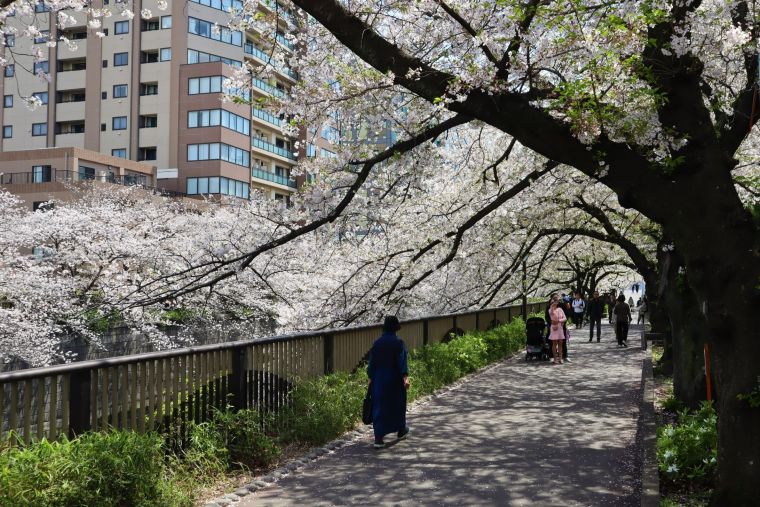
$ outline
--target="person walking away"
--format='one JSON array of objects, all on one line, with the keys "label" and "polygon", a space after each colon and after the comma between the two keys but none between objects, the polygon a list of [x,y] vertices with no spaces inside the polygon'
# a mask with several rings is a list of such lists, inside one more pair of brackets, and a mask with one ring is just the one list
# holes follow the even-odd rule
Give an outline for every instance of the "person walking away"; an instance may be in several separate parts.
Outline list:
[{"label": "person walking away", "polygon": [[405,438],[409,435],[409,429],[406,425],[406,392],[409,387],[407,356],[407,350],[405,344],[397,335],[401,327],[398,319],[394,316],[386,316],[383,325],[383,334],[374,342],[369,355],[368,373],[372,397],[372,412],[374,436],[374,449],[380,449],[385,447],[384,436],[390,433],[396,432],[398,441]]},{"label": "person walking away", "polygon": [[604,301],[600,298],[598,290],[593,293],[593,297],[588,304],[587,311],[589,318],[589,322],[590,336],[588,341],[592,343],[594,336],[594,326],[596,323],[597,335],[597,342],[600,342],[601,334],[601,322],[604,311]]},{"label": "person walking away", "polygon": [[579,292],[575,292],[575,297],[572,302],[573,316],[573,321],[577,330],[582,328],[583,317],[585,309],[585,303],[581,296]]},{"label": "person walking away", "polygon": [[648,298],[644,297],[641,302],[638,309],[638,315],[637,324],[645,324],[645,315],[647,311],[647,299]]},{"label": "person walking away", "polygon": [[630,307],[626,302],[623,294],[618,297],[618,302],[615,306],[614,310],[616,321],[616,335],[618,343],[618,346],[622,346],[627,347],[627,336],[629,324],[631,322],[632,318]]},{"label": "person walking away", "polygon": [[563,325],[567,320],[564,310],[559,306],[559,300],[552,300],[549,311],[550,325],[550,332],[549,339],[551,340],[552,348],[552,354],[554,359],[553,364],[562,364],[562,343],[566,338],[562,323]]},{"label": "person walking away", "polygon": [[634,305],[634,301],[631,295],[628,299],[628,303],[629,307],[633,307]]}]

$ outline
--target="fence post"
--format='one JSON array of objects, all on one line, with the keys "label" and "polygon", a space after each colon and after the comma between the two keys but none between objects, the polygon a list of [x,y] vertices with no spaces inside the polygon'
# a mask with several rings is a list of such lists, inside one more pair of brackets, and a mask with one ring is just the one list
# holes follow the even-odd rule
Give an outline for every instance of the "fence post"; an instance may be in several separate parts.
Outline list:
[{"label": "fence post", "polygon": [[246,385],[247,381],[246,370],[246,347],[239,347],[232,350],[231,356],[232,368],[230,379],[231,406],[236,410],[240,410],[246,408]]},{"label": "fence post", "polygon": [[523,320],[527,320],[528,313],[527,296],[523,293],[522,297],[521,308],[521,312]]},{"label": "fence post", "polygon": [[326,375],[332,373],[334,370],[334,363],[333,359],[334,351],[334,336],[330,334],[323,335],[324,345],[323,349],[324,351],[324,359],[323,357],[324,365],[324,374]]},{"label": "fence post", "polygon": [[423,346],[428,344],[429,335],[428,328],[428,321],[426,318],[423,322]]},{"label": "fence post", "polygon": [[480,330],[479,320],[480,320],[479,312],[476,311],[475,316],[475,330],[478,331]]},{"label": "fence post", "polygon": [[[69,437],[73,438],[91,429],[91,402],[90,398],[91,380],[91,374],[97,370],[82,369],[84,370],[78,370],[70,374],[69,391],[68,395],[69,413]],[[107,411],[107,406],[102,409]]]}]

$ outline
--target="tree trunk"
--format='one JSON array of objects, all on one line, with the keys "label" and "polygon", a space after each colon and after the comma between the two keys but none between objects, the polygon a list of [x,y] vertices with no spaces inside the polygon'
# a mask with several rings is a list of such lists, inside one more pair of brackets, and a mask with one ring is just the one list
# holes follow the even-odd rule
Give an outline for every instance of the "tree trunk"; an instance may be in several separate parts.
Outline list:
[{"label": "tree trunk", "polygon": [[706,160],[703,167],[684,167],[684,174],[691,175],[680,180],[683,193],[674,194],[670,205],[674,211],[662,221],[666,233],[674,239],[676,247],[685,260],[687,279],[696,297],[696,309],[704,315],[711,352],[711,365],[717,397],[718,427],[718,480],[712,501],[714,505],[757,505],[757,480],[760,476],[760,411],[737,399],[738,394],[747,393],[757,386],[760,373],[760,340],[756,321],[760,300],[760,236],[750,214],[740,203],[723,155],[706,150],[712,160]]}]

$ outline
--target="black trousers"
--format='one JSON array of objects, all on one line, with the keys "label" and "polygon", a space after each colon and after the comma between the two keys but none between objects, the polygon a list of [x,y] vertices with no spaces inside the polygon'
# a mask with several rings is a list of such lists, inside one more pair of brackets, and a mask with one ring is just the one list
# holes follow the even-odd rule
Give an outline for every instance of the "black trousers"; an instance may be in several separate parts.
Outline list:
[{"label": "black trousers", "polygon": [[597,341],[599,341],[601,337],[601,317],[595,317],[591,316],[589,319],[590,341],[594,336],[594,326],[596,323],[597,337]]},{"label": "black trousers", "polygon": [[581,312],[579,313],[575,312],[574,314],[573,312],[573,321],[576,326],[577,329],[580,329],[582,327],[583,319],[583,315],[585,315]]},{"label": "black trousers", "polygon": [[618,344],[622,344],[623,341],[627,341],[627,337],[629,325],[628,321],[621,321],[619,320],[616,324],[616,332],[617,340]]}]

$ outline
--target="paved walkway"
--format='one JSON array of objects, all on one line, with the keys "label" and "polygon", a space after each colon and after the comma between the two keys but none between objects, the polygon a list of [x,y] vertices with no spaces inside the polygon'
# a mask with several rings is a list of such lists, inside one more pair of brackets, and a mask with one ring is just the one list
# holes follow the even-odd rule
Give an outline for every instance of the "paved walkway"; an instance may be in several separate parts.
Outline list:
[{"label": "paved walkway", "polygon": [[571,506],[612,505],[627,506],[640,505],[640,455],[637,440],[637,420],[641,395],[642,352],[638,347],[639,327],[632,326],[630,348],[618,348],[611,327],[604,325],[602,343],[588,343],[588,328],[572,332],[570,351],[571,364],[526,363],[521,355],[472,377],[468,381],[416,408],[407,420],[412,429],[411,438],[378,452],[371,448],[371,438],[341,448],[235,504],[241,507],[269,506],[388,505],[401,506],[542,505]]}]

